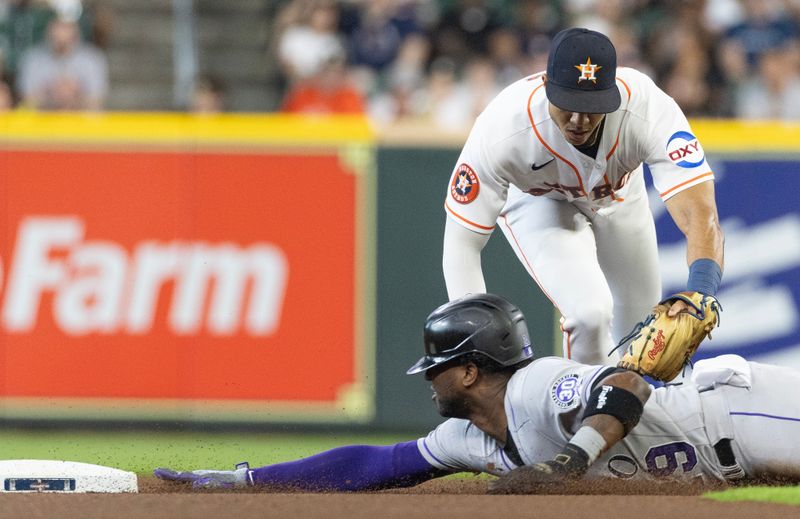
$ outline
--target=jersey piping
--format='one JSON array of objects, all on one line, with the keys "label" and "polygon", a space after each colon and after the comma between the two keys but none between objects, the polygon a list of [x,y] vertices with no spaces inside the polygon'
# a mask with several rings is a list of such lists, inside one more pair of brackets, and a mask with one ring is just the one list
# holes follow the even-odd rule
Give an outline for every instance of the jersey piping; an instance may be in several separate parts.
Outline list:
[{"label": "jersey piping", "polygon": [[631,90],[627,83],[622,79],[619,77],[614,78],[621,83],[625,88],[628,95],[628,99],[630,100],[631,96]]},{"label": "jersey piping", "polygon": [[514,467],[511,466],[508,461],[505,452],[501,448],[500,452],[500,456],[502,461],[505,466],[509,471],[513,470]]},{"label": "jersey piping", "polygon": [[[607,162],[617,149],[622,128],[622,121],[619,126],[614,144],[607,154],[605,158]],[[626,110],[631,98],[631,92],[630,88],[625,81],[618,77],[615,79],[620,82],[625,88],[627,95]],[[612,186],[611,191],[611,196],[614,201],[619,202],[623,202],[624,198],[617,196],[615,191]],[[604,179],[608,185],[612,185],[608,177],[607,170],[604,173]]]},{"label": "jersey piping", "polygon": [[[526,267],[532,277],[545,295],[562,315],[563,317],[563,313],[554,299],[550,295],[539,280],[532,266],[519,243],[513,230],[507,219],[506,215],[501,215],[505,225],[514,241],[516,248],[523,259]],[[566,331],[563,327],[563,319],[562,321],[561,330],[567,337],[567,358],[571,358],[570,332]]]},{"label": "jersey piping", "polygon": [[[621,132],[622,128],[622,123],[621,121],[616,135],[616,137],[614,144],[605,157],[607,162],[617,149],[619,142]],[[618,77],[615,79],[620,82],[624,87],[627,94],[626,111],[631,99],[631,92],[630,88],[625,81]],[[607,176],[606,179],[608,181]],[[619,199],[621,201],[623,200]]]},{"label": "jersey piping", "polygon": [[424,448],[426,453],[442,467],[454,468],[448,465],[437,458],[431,451],[426,442],[426,438],[422,438],[422,444]]},{"label": "jersey piping", "polygon": [[445,200],[445,209],[451,214],[455,217],[472,226],[488,231],[492,231],[495,226],[485,226],[474,222],[460,215],[453,210]]},{"label": "jersey piping", "polygon": [[528,99],[527,110],[528,115],[533,131],[540,142],[551,154],[565,163],[573,170],[578,181],[583,196],[588,196],[585,190],[580,174],[574,164],[559,154],[546,143],[538,131],[531,109],[532,98],[538,90],[544,86],[544,82],[532,91]]},{"label": "jersey piping", "polygon": [[518,241],[514,232],[511,226],[508,222],[506,215],[501,215],[505,224],[514,240],[516,246],[524,260],[525,265],[540,288],[545,295],[558,310],[561,311],[554,299],[550,295],[541,283],[536,275],[534,270]]},{"label": "jersey piping", "polygon": [[660,197],[663,198],[674,191],[687,185],[697,181],[703,178],[713,175],[713,171],[710,171],[693,178],[683,182],[659,194]]}]

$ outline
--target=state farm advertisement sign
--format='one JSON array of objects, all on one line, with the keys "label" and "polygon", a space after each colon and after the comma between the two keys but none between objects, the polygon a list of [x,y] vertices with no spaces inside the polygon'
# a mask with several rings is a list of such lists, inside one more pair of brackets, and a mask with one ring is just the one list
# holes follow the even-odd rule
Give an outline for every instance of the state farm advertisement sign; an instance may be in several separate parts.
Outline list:
[{"label": "state farm advertisement sign", "polygon": [[0,397],[7,405],[51,399],[79,402],[81,406],[135,403],[141,408],[161,402],[189,402],[201,408],[207,402],[228,410],[243,406],[269,417],[270,410],[333,409],[362,382],[356,320],[359,252],[356,220],[358,178],[334,153],[309,155],[223,153],[4,151],[0,163]]}]

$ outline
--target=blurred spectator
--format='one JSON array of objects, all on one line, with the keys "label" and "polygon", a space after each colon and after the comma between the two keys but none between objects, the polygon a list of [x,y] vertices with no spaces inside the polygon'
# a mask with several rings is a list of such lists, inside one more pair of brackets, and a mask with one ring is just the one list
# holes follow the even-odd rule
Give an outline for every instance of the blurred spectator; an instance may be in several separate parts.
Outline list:
[{"label": "blurred spectator", "polygon": [[634,6],[634,0],[568,0],[565,5],[571,21],[571,25],[583,27],[609,35],[614,32],[615,27],[631,23],[628,19]]},{"label": "blurred spectator", "polygon": [[683,32],[677,35],[680,40],[677,45],[679,59],[673,60],[663,79],[664,91],[672,97],[679,105],[687,116],[693,116],[701,114],[708,110],[712,97],[710,85],[707,79],[711,68],[709,59],[697,35],[687,32]]},{"label": "blurred spectator", "polygon": [[457,86],[456,65],[454,61],[447,57],[438,57],[431,63],[425,86],[417,92],[414,101],[414,112],[419,116],[429,119],[433,123],[441,122],[437,119],[435,111],[442,105],[446,99],[452,95]]},{"label": "blurred spectator", "polygon": [[28,49],[40,43],[44,40],[48,24],[54,18],[55,13],[47,2],[32,0],[13,0],[0,3],[0,51],[2,58],[2,68],[3,76],[13,82],[16,75],[21,55]]},{"label": "blurred spectator", "polygon": [[397,56],[405,38],[409,35],[419,30],[414,17],[413,2],[406,0],[372,0],[357,9],[351,9],[348,14],[352,21],[347,29],[351,65],[364,65],[378,72],[383,71]]},{"label": "blurred spectator", "polygon": [[745,18],[726,32],[721,46],[720,61],[728,79],[733,82],[743,80],[751,73],[759,70],[759,60],[763,54],[773,49],[783,46],[798,37],[798,28],[797,21],[790,18],[780,3],[775,0],[743,0]]},{"label": "blurred spectator", "polygon": [[106,0],[83,0],[83,11],[79,21],[81,27],[81,31],[86,41],[90,41],[101,50],[106,51],[111,43],[111,38],[114,31],[114,11],[111,3]]},{"label": "blurred spectator", "polygon": [[424,84],[427,64],[430,54],[430,45],[429,40],[421,35],[412,35],[404,41],[399,51],[397,59],[392,63],[386,75],[388,84],[391,89],[399,88],[406,91],[412,90]]},{"label": "blurred spectator", "polygon": [[21,60],[18,77],[18,88],[24,104],[32,108],[46,110],[102,110],[108,91],[108,69],[105,56],[96,48],[88,44],[82,43],[77,22],[66,18],[56,18],[48,25],[46,42],[26,51]]},{"label": "blurred spectator", "polygon": [[636,33],[627,25],[621,25],[613,28],[611,32],[608,34],[617,51],[618,66],[623,67],[631,67],[651,76],[655,73],[652,64],[647,61],[644,57],[641,50],[641,43]]},{"label": "blurred spectator", "polygon": [[796,58],[797,50],[788,44],[780,48],[774,48],[761,54],[759,62],[759,74],[747,79],[737,88],[735,98],[735,117],[747,119],[768,119],[790,121],[800,121],[800,67]]},{"label": "blurred spectator", "polygon": [[364,99],[360,91],[352,85],[348,77],[344,54],[329,58],[321,67],[315,76],[297,82],[290,87],[283,102],[282,111],[289,113],[322,114],[343,114],[364,113],[366,108]]},{"label": "blurred spectator", "polygon": [[457,77],[455,64],[445,58],[440,58],[433,66],[428,87],[428,96],[424,114],[438,127],[449,131],[466,130],[473,125],[475,119],[502,87],[496,82],[494,66],[487,58],[475,57],[466,65],[460,81]]},{"label": "blurred spectator", "polygon": [[278,55],[284,74],[289,82],[303,80],[315,75],[333,58],[342,54],[344,47],[338,32],[339,8],[333,0],[292,0],[278,16],[276,27],[278,35]]},{"label": "blurred spectator", "polygon": [[656,79],[667,93],[676,100],[686,115],[718,115],[722,110],[722,93],[723,81],[715,60],[717,43],[713,34],[706,26],[702,15],[704,0],[680,0],[673,3],[667,17],[665,12],[655,21],[647,35],[646,46]]},{"label": "blurred spectator", "polygon": [[454,60],[457,66],[464,66],[474,55],[485,55],[488,51],[488,41],[491,34],[497,27],[512,25],[512,13],[509,2],[477,0],[440,0],[435,3],[439,5],[438,22],[432,29],[430,35],[432,41],[434,57],[447,57]]},{"label": "blurred spectator", "polygon": [[744,11],[741,0],[705,0],[702,18],[703,24],[709,31],[715,35],[723,34],[735,25],[739,24],[744,18]]},{"label": "blurred spectator", "polygon": [[559,0],[518,0],[512,4],[511,18],[515,26],[523,33],[537,35],[535,34],[554,35],[565,24],[565,14],[563,10],[563,2]]},{"label": "blurred spectator", "polygon": [[497,84],[507,85],[534,72],[530,68],[530,63],[522,50],[522,38],[515,29],[508,27],[502,27],[495,30],[489,35],[488,44],[488,57],[495,69]]},{"label": "blurred spectator", "polygon": [[[617,47],[618,65],[636,67],[660,82],[686,113],[693,116],[726,115],[743,110],[738,100],[753,97],[753,84],[761,84],[769,92],[792,91],[793,78],[781,85],[773,78],[775,57],[761,68],[759,57],[777,46],[794,45],[795,51],[782,53],[787,61],[800,61],[800,46],[797,42],[800,0],[520,0],[513,2],[501,0],[357,0],[339,3],[323,0],[292,0],[279,27],[285,27],[284,41],[290,39],[291,27],[316,27],[316,35],[328,43],[315,45],[326,52],[296,52],[292,54],[315,55],[318,66],[345,47],[349,52],[349,69],[337,69],[351,78],[349,88],[356,87],[367,104],[370,117],[381,125],[408,117],[425,116],[440,128],[453,129],[468,125],[499,89],[525,76],[544,69],[552,35],[568,26],[583,26],[606,32]],[[290,107],[301,92],[307,106],[316,105],[308,91],[320,93],[323,89],[304,82],[285,98]],[[782,110],[784,117],[793,117],[790,105]],[[327,13],[311,23],[314,11]],[[295,22],[287,23],[293,10]],[[316,77],[312,66],[308,77]],[[335,83],[346,83],[341,76]]]},{"label": "blurred spectator", "polygon": [[430,55],[430,41],[421,34],[413,34],[404,40],[396,58],[388,68],[384,75],[382,88],[372,94],[369,100],[369,107],[368,111],[371,118],[378,123],[387,124],[402,118],[416,115],[415,99],[421,89],[425,87],[427,62]]},{"label": "blurred spectator", "polygon": [[190,103],[190,112],[201,114],[212,114],[224,111],[225,103],[225,86],[222,80],[216,76],[206,75],[202,75],[196,79],[195,86]]},{"label": "blurred spectator", "polygon": [[564,27],[565,22],[562,2],[556,1],[528,0],[523,0],[514,3],[514,11],[511,16],[523,39],[522,49],[529,61],[526,74],[537,72],[545,69],[550,47],[551,37]]},{"label": "blurred spectator", "polygon": [[0,112],[6,112],[12,109],[14,105],[14,101],[11,87],[4,81],[0,81]]},{"label": "blurred spectator", "polygon": [[[645,11],[640,11],[642,0],[569,0],[566,4],[567,15],[571,21],[570,25],[585,27],[606,34],[613,43],[617,52],[617,66],[632,67],[652,76],[655,72],[654,68],[642,54],[642,42],[641,33],[649,34],[654,24],[653,18],[660,18],[657,14],[653,16],[642,16],[642,12],[649,13],[656,13],[660,11],[660,6],[651,5]],[[673,10],[681,1],[670,2],[670,6]],[[549,50],[549,41],[547,46]]]},{"label": "blurred spectator", "polygon": [[[643,58],[641,52],[640,31],[647,33],[651,29],[653,22],[648,16],[641,16],[639,9],[643,0],[570,0],[565,3],[570,25],[588,28],[606,34],[615,46],[618,58],[618,66],[627,66],[639,69],[646,73],[651,73],[653,69]],[[661,9],[657,6],[651,6],[643,12],[654,13]],[[669,4],[673,7],[681,2],[676,1]]]}]

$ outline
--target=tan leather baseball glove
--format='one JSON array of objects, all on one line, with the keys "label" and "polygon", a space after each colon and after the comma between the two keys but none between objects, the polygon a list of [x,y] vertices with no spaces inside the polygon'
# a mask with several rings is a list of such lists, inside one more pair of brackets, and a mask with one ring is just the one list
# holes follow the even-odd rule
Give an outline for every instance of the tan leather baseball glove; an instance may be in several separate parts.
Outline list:
[{"label": "tan leather baseball glove", "polygon": [[[694,354],[701,343],[718,324],[721,307],[714,297],[695,292],[682,292],[669,296],[654,307],[652,313],[643,321],[636,325],[631,333],[621,341],[615,350],[628,345],[625,353],[617,365],[621,367],[661,381],[670,381],[676,377]],[[683,300],[689,308],[673,317],[668,316],[668,310],[676,300]]]}]

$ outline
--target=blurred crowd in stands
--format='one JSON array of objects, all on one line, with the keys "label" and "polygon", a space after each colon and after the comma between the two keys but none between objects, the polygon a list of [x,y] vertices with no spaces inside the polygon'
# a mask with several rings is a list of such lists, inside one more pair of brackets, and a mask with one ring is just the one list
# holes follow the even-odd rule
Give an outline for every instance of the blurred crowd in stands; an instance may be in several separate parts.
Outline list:
[{"label": "blurred crowd in stands", "polygon": [[0,2],[0,58],[2,62],[2,81],[0,85],[0,110],[7,110],[15,106],[38,110],[102,110],[109,89],[108,66],[106,56],[99,46],[105,45],[109,36],[101,19],[83,11],[81,0],[59,0],[45,1],[8,0]]},{"label": "blurred crowd in stands", "polygon": [[405,117],[426,117],[442,128],[465,128],[503,86],[545,68],[551,37],[569,25],[586,27],[607,33],[617,48],[619,65],[635,67],[651,76],[691,116],[731,117],[800,120],[800,0],[511,0],[374,0],[367,2],[337,2],[329,0],[292,0],[280,11],[275,28],[275,50],[287,82],[284,110],[300,112],[346,112],[364,109],[377,122],[389,123]]},{"label": "blurred crowd in stands", "polygon": [[[586,27],[607,33],[617,48],[619,65],[635,67],[651,76],[690,116],[727,117],[800,121],[800,0],[266,0],[274,14],[268,21],[270,40],[264,50],[265,59],[277,63],[281,81],[264,87],[279,89],[280,104],[263,110],[302,113],[366,113],[379,125],[409,118],[424,119],[443,129],[465,130],[492,97],[508,84],[545,68],[551,37],[569,25]],[[0,3],[0,35],[4,81],[0,86],[0,108],[19,106],[41,110],[102,109],[110,87],[104,50],[110,37],[102,1],[92,3],[93,10],[82,9],[80,0],[10,0]],[[190,110],[201,112],[225,111],[225,78],[198,77]]]}]

